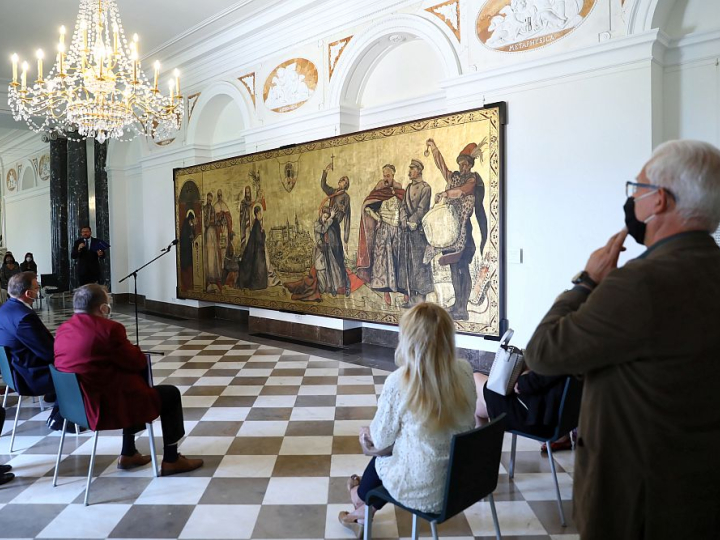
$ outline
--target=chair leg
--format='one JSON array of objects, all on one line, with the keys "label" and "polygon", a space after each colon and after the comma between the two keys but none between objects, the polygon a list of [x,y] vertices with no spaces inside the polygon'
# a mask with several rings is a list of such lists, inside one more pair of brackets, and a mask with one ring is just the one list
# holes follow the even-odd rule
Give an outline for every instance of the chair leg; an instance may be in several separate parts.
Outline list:
[{"label": "chair leg", "polygon": [[22,397],[19,393],[18,395],[18,399],[16,413],[11,438],[10,447],[10,451],[12,454],[13,449],[16,431],[17,426],[18,422],[21,405]]},{"label": "chair leg", "polygon": [[496,540],[500,540],[502,538],[498,519],[495,504],[494,497],[491,492],[488,497],[489,499],[491,509],[496,535]]},{"label": "chair leg", "polygon": [[546,445],[548,452],[548,457],[550,465],[554,480],[556,492],[557,500],[558,507],[561,519],[561,525],[566,528],[566,521],[562,504],[561,496],[557,474],[552,453],[551,442],[547,440]]},{"label": "chair leg", "polygon": [[4,409],[6,406],[7,400],[9,393],[9,386],[6,384],[4,396],[2,406]]},{"label": "chair leg", "polygon": [[431,521],[430,524],[433,540],[438,540],[437,525],[438,524],[434,521]]},{"label": "chair leg", "polygon": [[417,515],[413,514],[412,523],[412,540],[417,540],[418,538],[418,526],[417,519],[418,521]]},{"label": "chair leg", "polygon": [[84,504],[86,506],[88,506],[90,486],[92,479],[95,457],[96,453],[96,449],[99,431],[94,432],[93,445],[89,467],[85,493]]},{"label": "chair leg", "polygon": [[509,478],[512,479],[514,478],[515,459],[516,455],[517,435],[513,433],[512,435],[511,450],[511,455],[509,473]]},{"label": "chair leg", "polygon": [[59,446],[58,453],[56,460],[55,469],[52,484],[54,488],[57,484],[59,469],[61,459],[62,451],[64,444],[65,435],[65,431],[67,424],[67,419],[64,419],[63,424],[60,440]]},{"label": "chair leg", "polygon": [[372,531],[372,523],[373,513],[371,510],[370,505],[365,505],[364,535],[364,540],[370,540]]},{"label": "chair leg", "polygon": [[154,434],[152,422],[146,424],[148,432],[152,464],[155,477],[159,477],[156,451],[154,441]]}]

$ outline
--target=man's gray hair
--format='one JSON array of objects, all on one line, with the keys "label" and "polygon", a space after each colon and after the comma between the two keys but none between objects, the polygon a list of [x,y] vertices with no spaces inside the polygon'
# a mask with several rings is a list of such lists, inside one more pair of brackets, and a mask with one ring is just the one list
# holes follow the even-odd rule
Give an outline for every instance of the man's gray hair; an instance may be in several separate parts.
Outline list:
[{"label": "man's gray hair", "polygon": [[107,299],[105,287],[95,284],[87,284],[77,289],[74,294],[73,299],[73,308],[76,313],[85,313],[92,314],[101,306],[106,303]]},{"label": "man's gray hair", "polygon": [[37,278],[34,272],[28,272],[23,272],[13,275],[8,282],[8,294],[14,298],[18,298],[24,294],[24,293],[32,288],[32,282]]},{"label": "man's gray hair", "polygon": [[692,140],[673,140],[659,146],[646,166],[645,173],[651,183],[668,189],[676,198],[676,205],[679,215],[687,221],[694,221],[704,229],[711,232],[715,231],[720,223],[720,150],[709,143]]}]

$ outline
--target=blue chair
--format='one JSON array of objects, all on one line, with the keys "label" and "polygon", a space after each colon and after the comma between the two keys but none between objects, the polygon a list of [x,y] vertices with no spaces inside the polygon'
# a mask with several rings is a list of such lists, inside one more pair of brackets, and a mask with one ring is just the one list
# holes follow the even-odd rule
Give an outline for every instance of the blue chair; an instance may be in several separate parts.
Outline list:
[{"label": "blue chair", "polygon": [[546,443],[549,462],[554,480],[558,507],[562,526],[566,527],[566,523],[552,450],[551,444],[563,436],[568,434],[578,426],[582,394],[582,382],[574,377],[567,377],[559,408],[557,425],[551,437],[547,438],[527,433],[517,430],[509,430],[512,435],[511,456],[509,474],[511,480],[514,476],[517,435]]},{"label": "blue chair", "polygon": [[371,540],[372,516],[369,506],[381,501],[388,502],[413,514],[412,531],[412,540],[417,540],[417,518],[419,517],[429,522],[434,540],[438,540],[437,525],[451,518],[482,499],[488,496],[490,504],[497,540],[501,538],[500,530],[492,492],[497,486],[505,425],[504,413],[487,425],[454,436],[452,440],[442,509],[439,514],[426,513],[406,507],[394,499],[384,487],[374,489],[367,493],[366,498],[364,539]]},{"label": "blue chair", "polygon": [[[60,413],[65,420],[63,425],[53,479],[53,487],[57,486],[57,481],[65,435],[65,429],[68,421],[74,422],[76,425],[90,430],[79,382],[76,374],[60,372],[54,366],[50,366],[51,374],[55,387]],[[85,492],[84,505],[88,506],[90,486],[91,483],[99,431],[94,431],[93,444]],[[155,477],[158,477],[157,457],[155,449],[152,422],[146,424],[149,437],[151,456]]]},{"label": "blue chair", "polygon": [[8,352],[5,347],[0,347],[0,373],[6,385],[2,406],[5,408],[10,389],[18,394],[18,399],[14,423],[11,436],[10,451],[12,454],[17,426],[23,397],[39,397],[41,410],[44,410],[42,396],[38,396],[32,393],[26,388],[24,384],[18,382],[15,377],[15,372],[11,365]]}]

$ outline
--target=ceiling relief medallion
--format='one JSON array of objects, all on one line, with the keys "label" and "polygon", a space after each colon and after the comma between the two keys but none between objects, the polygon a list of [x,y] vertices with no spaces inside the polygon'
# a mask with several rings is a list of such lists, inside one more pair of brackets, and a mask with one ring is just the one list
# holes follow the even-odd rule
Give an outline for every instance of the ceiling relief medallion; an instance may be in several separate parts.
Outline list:
[{"label": "ceiling relief medallion", "polygon": [[248,92],[252,100],[254,108],[256,105],[255,79],[255,71],[245,75],[237,78],[240,82]]},{"label": "ceiling relief medallion", "polygon": [[202,93],[198,92],[188,96],[187,100],[188,106],[188,121],[189,121],[191,117],[198,100],[201,94]]},{"label": "ceiling relief medallion", "polygon": [[6,184],[9,191],[14,191],[17,189],[17,185],[18,175],[14,168],[8,171],[6,178]]},{"label": "ceiling relief medallion", "polygon": [[490,49],[503,52],[522,52],[542,47],[553,43],[573,31],[585,20],[596,4],[598,0],[489,0],[482,8],[477,18],[476,29],[479,40]]},{"label": "ceiling relief medallion", "polygon": [[328,45],[328,54],[329,76],[330,80],[332,78],[336,65],[350,40],[351,40],[353,36],[349,36],[347,37],[333,42]]},{"label": "ceiling relief medallion", "polygon": [[426,11],[434,15],[444,22],[450,29],[459,42],[461,40],[460,27],[460,5],[459,0],[450,0],[440,4],[426,8]]},{"label": "ceiling relief medallion", "polygon": [[301,58],[295,58],[282,63],[273,70],[265,81],[263,96],[264,103],[267,108],[275,112],[282,113],[297,109],[310,99],[316,89],[318,80],[318,73],[316,67],[311,61]]}]

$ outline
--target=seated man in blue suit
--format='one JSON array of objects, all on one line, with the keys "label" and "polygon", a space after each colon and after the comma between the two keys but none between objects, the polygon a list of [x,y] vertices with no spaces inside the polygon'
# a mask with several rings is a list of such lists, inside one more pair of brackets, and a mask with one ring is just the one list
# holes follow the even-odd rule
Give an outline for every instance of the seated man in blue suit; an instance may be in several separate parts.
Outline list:
[{"label": "seated man in blue suit", "polygon": [[[40,289],[34,272],[22,272],[11,277],[8,283],[9,300],[0,307],[0,346],[5,347],[15,374],[19,392],[37,396],[46,395],[46,400],[55,402],[55,391],[49,368],[54,361],[54,339],[33,309],[32,304],[38,297]],[[55,405],[51,417],[53,429],[61,429],[62,421]]]}]

